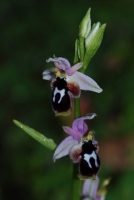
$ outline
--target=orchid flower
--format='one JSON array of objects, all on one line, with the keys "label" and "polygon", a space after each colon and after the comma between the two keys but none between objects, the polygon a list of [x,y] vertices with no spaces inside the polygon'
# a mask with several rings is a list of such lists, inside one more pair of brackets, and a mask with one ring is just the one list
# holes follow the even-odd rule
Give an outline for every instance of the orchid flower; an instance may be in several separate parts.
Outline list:
[{"label": "orchid flower", "polygon": [[98,190],[99,184],[99,178],[100,177],[96,176],[95,180],[91,179],[88,179],[84,181],[81,195],[82,196],[82,200],[104,200],[106,195],[106,188],[110,181],[110,179],[109,178],[104,180],[102,185]]},{"label": "orchid flower", "polygon": [[[88,127],[84,120],[88,120],[93,119],[96,115],[97,114],[93,113],[80,118],[75,119],[72,125],[72,128],[65,126],[63,127],[64,131],[70,135],[71,136],[66,137],[59,145],[55,151],[53,159],[55,160],[67,155],[69,155],[69,156],[73,163],[79,163],[79,167],[78,169],[79,173],[78,176],[81,180],[85,180],[87,178],[91,177],[95,177],[98,172],[100,168],[100,162],[99,158],[97,154],[98,144],[93,138],[93,133],[92,131],[88,132]],[[92,158],[92,159],[91,164],[90,162],[90,158]],[[92,162],[93,161],[94,159],[94,162]]]},{"label": "orchid flower", "polygon": [[52,81],[51,82],[52,94],[51,103],[52,101],[52,107],[54,111],[56,116],[62,115],[66,116],[70,114],[71,112],[71,98],[78,98],[80,95],[80,91],[83,90],[91,91],[99,93],[103,91],[102,90],[99,86],[94,80],[82,73],[77,71],[78,70],[82,67],[82,63],[78,63],[71,67],[71,66],[68,60],[64,58],[60,57],[59,58],[53,57],[55,58],[50,58],[46,61],[49,62],[53,62],[56,68],[54,68],[46,69],[43,73],[43,79]]},{"label": "orchid flower", "polygon": [[[94,177],[98,172],[100,168],[100,162],[99,158],[97,154],[97,143],[93,138],[93,133],[91,130],[88,134],[88,127],[84,120],[89,120],[93,119],[96,115],[97,114],[93,113],[86,116],[79,118],[75,119],[72,125],[72,128],[71,128],[67,126],[63,126],[64,131],[71,136],[66,137],[59,145],[55,151],[53,159],[55,160],[67,155],[69,155],[69,156],[73,163],[79,163],[79,165],[78,169],[79,173],[78,177],[82,180],[85,180],[85,178]],[[90,159],[91,157],[91,161]]]},{"label": "orchid flower", "polygon": [[[78,84],[80,89],[80,90],[84,90],[91,91],[99,93],[103,91],[102,90],[96,82],[91,78],[82,73],[77,71],[78,70],[81,68],[83,63],[78,63],[73,66],[71,66],[68,60],[64,58],[60,57],[56,58],[55,56],[54,58],[50,58],[45,62],[53,62],[57,69],[61,70],[65,75],[65,76],[67,83],[74,83],[74,82]],[[59,75],[58,74],[57,71],[52,68],[50,69],[48,69],[43,72],[43,79],[52,81],[55,73],[55,77]],[[62,77],[62,72],[61,75]]]},{"label": "orchid flower", "polygon": [[89,120],[93,119],[96,115],[95,113],[91,113],[83,117],[75,119],[72,124],[72,128],[71,128],[67,126],[63,126],[63,130],[68,134],[71,136],[66,137],[59,145],[56,149],[53,157],[54,161],[64,156],[69,155],[73,147],[73,150],[77,145],[77,147],[81,146],[81,140],[84,135],[88,133],[88,127],[84,120]]}]

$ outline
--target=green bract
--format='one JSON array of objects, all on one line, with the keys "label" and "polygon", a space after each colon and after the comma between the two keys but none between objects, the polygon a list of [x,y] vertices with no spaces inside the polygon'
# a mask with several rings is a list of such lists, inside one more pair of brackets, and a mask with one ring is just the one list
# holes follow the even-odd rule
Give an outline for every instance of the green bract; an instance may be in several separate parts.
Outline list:
[{"label": "green bract", "polygon": [[84,72],[93,56],[94,56],[100,45],[103,38],[104,31],[106,26],[106,24],[104,24],[101,26],[100,22],[95,23],[91,28],[91,20],[90,16],[91,8],[89,8],[86,14],[80,24],[79,29],[79,40],[77,40],[77,46],[74,47],[78,49],[75,49],[75,61],[77,60],[76,58],[79,58],[79,61],[84,63],[80,71],[84,73]]},{"label": "green bract", "polygon": [[102,41],[104,32],[106,25],[107,24],[103,24],[99,29],[98,27],[99,23],[98,23],[93,26],[93,30],[91,32],[91,37],[89,32],[89,35],[85,41],[86,50],[83,63],[83,67],[82,67],[81,71],[84,72],[93,56],[94,56],[100,45]]},{"label": "green bract", "polygon": [[13,120],[13,121],[15,124],[16,125],[20,128],[25,132],[28,134],[43,145],[47,148],[51,150],[54,150],[56,147],[56,145],[52,139],[49,139],[47,138],[42,134],[26,125],[25,125],[22,123],[16,120]]},{"label": "green bract", "polygon": [[91,27],[91,23],[90,14],[91,8],[89,8],[86,14],[81,22],[80,26],[79,27],[79,36],[82,37],[86,38],[88,34],[90,31]]},{"label": "green bract", "polygon": [[75,53],[74,60],[74,64],[79,62],[80,55],[78,54],[80,54],[79,51],[79,41],[80,40],[76,39],[75,44]]}]

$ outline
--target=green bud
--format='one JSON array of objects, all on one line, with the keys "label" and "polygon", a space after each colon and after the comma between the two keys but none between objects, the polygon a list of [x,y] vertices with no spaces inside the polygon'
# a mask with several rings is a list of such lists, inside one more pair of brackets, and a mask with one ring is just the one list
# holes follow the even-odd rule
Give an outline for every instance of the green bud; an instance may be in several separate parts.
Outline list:
[{"label": "green bud", "polygon": [[79,36],[82,37],[86,38],[90,31],[91,27],[91,21],[90,14],[91,8],[89,8],[86,14],[82,20],[80,25],[79,28]]},{"label": "green bud", "polygon": [[100,22],[95,23],[97,24],[93,24],[91,31],[90,31],[85,40],[85,47],[89,47],[87,46],[90,45],[90,42],[95,35],[99,28],[101,24],[100,23]]},{"label": "green bud", "polygon": [[103,24],[99,29],[100,24],[99,22],[95,24],[94,24],[92,29],[87,38],[86,39],[85,44],[86,50],[83,63],[83,68],[82,66],[81,72],[84,72],[92,58],[95,54],[99,47],[102,41],[104,32],[105,30],[106,24]]}]

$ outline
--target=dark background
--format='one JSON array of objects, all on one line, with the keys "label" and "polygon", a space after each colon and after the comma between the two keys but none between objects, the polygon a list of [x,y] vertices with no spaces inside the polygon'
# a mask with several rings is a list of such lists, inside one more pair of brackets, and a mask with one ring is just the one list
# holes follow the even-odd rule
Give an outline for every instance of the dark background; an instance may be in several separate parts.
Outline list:
[{"label": "dark background", "polygon": [[98,0],[94,1],[90,0],[69,1],[55,0],[33,0],[1,0],[0,11],[0,73],[1,101],[0,116],[1,120],[0,141],[0,200],[43,200],[47,199],[56,200],[68,200],[71,180],[71,163],[68,157],[63,158],[54,163],[52,159],[53,152],[45,148],[31,138],[14,125],[12,120],[16,119],[34,128],[49,137],[53,138],[57,144],[66,136],[62,129],[62,125],[71,125],[73,119],[69,117],[61,117],[55,118],[50,102],[51,91],[50,82],[42,80],[42,73],[44,69],[53,66],[46,64],[45,60],[54,55],[68,58],[71,63],[73,63],[74,51],[74,42],[78,35],[78,27],[88,8],[91,7],[92,23],[99,21],[107,24],[106,30],[102,44],[85,73],[90,76],[105,90],[100,94],[89,92],[82,92],[82,115],[92,112],[97,112],[97,118],[89,122],[89,128],[95,130],[95,136],[100,145],[100,156],[102,164],[101,170],[99,174],[101,181],[108,177],[112,177],[111,182],[108,188],[107,200],[119,200],[133,199],[134,193],[134,86],[134,0],[118,0],[114,1]]}]

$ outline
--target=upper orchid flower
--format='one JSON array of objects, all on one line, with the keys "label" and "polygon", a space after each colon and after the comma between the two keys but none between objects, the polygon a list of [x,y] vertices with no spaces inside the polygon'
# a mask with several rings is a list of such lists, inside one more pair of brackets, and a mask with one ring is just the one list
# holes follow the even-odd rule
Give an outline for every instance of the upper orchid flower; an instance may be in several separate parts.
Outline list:
[{"label": "upper orchid flower", "polygon": [[[54,64],[58,69],[64,71],[66,80],[68,83],[75,82],[79,85],[80,89],[80,90],[84,90],[91,91],[99,93],[103,91],[102,90],[96,82],[91,78],[82,73],[77,71],[78,70],[81,68],[83,63],[78,63],[71,67],[71,66],[68,60],[64,58],[60,57],[58,58],[54,57],[56,58],[50,58],[45,62],[54,62]],[[43,72],[43,79],[48,80],[53,80],[53,75],[55,74],[55,77],[59,75],[55,73],[58,71],[54,71],[53,69],[48,70],[48,69]]]},{"label": "upper orchid flower", "polygon": [[98,93],[102,92],[102,90],[99,86],[94,80],[82,73],[77,71],[78,70],[82,67],[82,63],[78,63],[71,67],[70,62],[66,59],[61,57],[57,58],[56,57],[54,58],[50,58],[46,61],[49,62],[54,62],[55,68],[48,69],[43,72],[43,79],[52,81],[51,86],[53,90],[52,95],[52,105],[53,109],[57,116],[58,115],[66,115],[70,114],[71,110],[71,104],[70,97],[75,98],[79,97],[80,93],[80,90],[84,90],[97,92]]},{"label": "upper orchid flower", "polygon": [[70,158],[73,162],[74,163],[79,163],[79,170],[78,168],[79,173],[79,177],[80,179],[84,179],[88,177],[95,177],[98,172],[100,168],[100,162],[99,158],[97,154],[98,150],[98,143],[93,138],[93,133],[91,130],[88,134],[88,128],[84,120],[88,119],[92,119],[96,116],[95,112],[84,117],[79,118],[74,120],[73,125],[72,123],[72,128],[65,126],[63,127],[64,131],[70,135],[71,136],[66,137],[59,145],[56,150],[54,154],[54,162],[57,158],[58,159],[69,154]]}]

